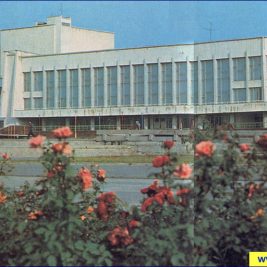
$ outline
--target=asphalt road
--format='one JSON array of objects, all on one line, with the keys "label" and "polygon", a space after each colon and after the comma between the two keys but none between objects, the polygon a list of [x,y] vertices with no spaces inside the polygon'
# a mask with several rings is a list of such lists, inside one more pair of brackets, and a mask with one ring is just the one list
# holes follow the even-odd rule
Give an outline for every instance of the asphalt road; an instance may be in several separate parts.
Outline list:
[{"label": "asphalt road", "polygon": [[[145,178],[151,173],[157,171],[156,169],[151,166],[151,164],[135,164],[131,165],[127,164],[104,164],[100,166],[107,171],[107,181],[103,188],[104,191],[112,191],[116,192],[119,197],[126,203],[130,205],[133,204],[138,204],[142,200],[143,196],[140,192],[141,189],[147,186],[153,182],[153,178]],[[23,185],[26,181],[33,185],[35,180],[44,175],[45,171],[41,164],[37,162],[17,162],[15,166],[11,173],[10,173],[5,177],[0,175],[0,182],[4,183],[6,187],[11,188],[17,189],[21,185]],[[84,166],[89,168],[91,164],[85,163],[80,163],[78,164],[73,164],[73,174],[76,174],[80,167]]]}]

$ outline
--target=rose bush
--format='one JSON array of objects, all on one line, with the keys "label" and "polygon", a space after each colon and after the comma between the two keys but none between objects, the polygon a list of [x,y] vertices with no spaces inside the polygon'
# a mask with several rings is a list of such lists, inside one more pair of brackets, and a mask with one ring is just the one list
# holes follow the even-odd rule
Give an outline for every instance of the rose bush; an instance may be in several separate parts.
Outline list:
[{"label": "rose bush", "polygon": [[183,163],[179,164],[173,141],[168,140],[163,143],[165,153],[154,158],[152,165],[157,169],[149,177],[155,180],[149,186],[140,190],[144,197],[139,206],[126,207],[114,192],[102,192],[102,185],[107,179],[107,172],[97,165],[81,168],[75,177],[71,173],[70,163],[74,156],[74,152],[67,139],[73,134],[67,126],[53,131],[54,136],[59,140],[53,144],[40,135],[29,140],[29,145],[44,152],[40,160],[46,169],[46,175],[33,186],[26,184],[17,191],[9,191],[0,185],[0,238],[1,242],[0,265],[21,265],[78,266],[87,265],[116,266],[120,265],[127,266],[204,266],[208,265],[223,266],[246,266],[248,251],[266,251],[267,230],[266,225],[266,202],[267,156],[266,135],[257,138],[254,145],[240,144],[237,136],[228,132],[217,131],[213,136],[209,133],[195,131],[193,136],[195,144],[195,157],[194,164]]}]

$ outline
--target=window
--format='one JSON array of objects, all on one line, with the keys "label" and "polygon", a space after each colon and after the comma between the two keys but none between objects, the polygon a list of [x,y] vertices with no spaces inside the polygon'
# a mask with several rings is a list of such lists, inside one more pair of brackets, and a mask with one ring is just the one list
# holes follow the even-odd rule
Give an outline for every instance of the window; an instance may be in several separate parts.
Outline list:
[{"label": "window", "polygon": [[234,58],[233,61],[233,66],[234,78],[233,76],[234,81],[245,81],[246,79],[246,63],[245,58]]},{"label": "window", "polygon": [[234,97],[234,101],[237,102],[245,102],[246,100],[246,88],[235,88],[233,89]]},{"label": "window", "polygon": [[193,101],[191,101],[195,104],[199,103],[198,102],[198,62],[192,62],[190,63],[191,67],[191,81],[192,93]]},{"label": "window", "polygon": [[54,108],[54,104],[55,92],[54,94],[55,88],[55,78],[54,71],[46,71],[46,77],[47,101],[47,108]]},{"label": "window", "polygon": [[259,56],[255,57],[250,57],[249,60],[250,79],[251,80],[261,80],[261,73],[262,69],[261,62],[261,57]]},{"label": "window", "polygon": [[41,72],[36,72],[32,73],[34,74],[34,91],[43,91],[43,73]]},{"label": "window", "polygon": [[24,110],[30,110],[31,108],[31,99],[29,98],[24,98]]},{"label": "window", "polygon": [[66,70],[60,70],[56,73],[58,73],[58,106],[59,108],[66,107],[66,89],[67,84],[66,83]]},{"label": "window", "polygon": [[172,67],[172,63],[163,63],[162,65],[161,63],[162,71],[162,104],[172,104]]},{"label": "window", "polygon": [[217,78],[218,84],[217,82],[218,90],[218,101],[219,103],[230,102],[230,77],[229,64],[229,60],[227,59],[219,59],[221,60],[217,60]]},{"label": "window", "polygon": [[94,74],[95,92],[95,106],[104,106],[104,69],[103,67],[99,68],[101,67],[97,68],[94,68]]},{"label": "window", "polygon": [[24,72],[24,92],[30,92],[31,90],[31,77],[30,72],[26,72],[25,74]]},{"label": "window", "polygon": [[81,79],[82,97],[82,106],[85,107],[90,107],[91,105],[91,70],[88,68],[84,69],[81,69]]},{"label": "window", "polygon": [[262,100],[262,88],[260,87],[253,87],[255,88],[250,88],[250,100],[253,101],[258,101]]},{"label": "window", "polygon": [[213,103],[214,101],[214,83],[213,68],[213,64],[212,60],[208,60],[210,61],[202,61],[202,103]]},{"label": "window", "polygon": [[117,104],[117,67],[113,66],[115,67],[108,67],[107,70],[107,81],[108,99],[108,105],[111,106],[116,106]]},{"label": "window", "polygon": [[144,65],[135,65],[134,67],[133,65],[134,75],[134,81],[135,103],[137,105],[143,105],[144,103]]},{"label": "window", "polygon": [[122,105],[130,105],[130,66],[121,66],[121,85],[122,101]]},{"label": "window", "polygon": [[152,105],[158,104],[158,64],[149,64],[147,65],[148,75],[148,102],[151,106]]},{"label": "window", "polygon": [[78,70],[76,69],[74,70],[70,70],[70,107],[72,107],[77,108],[79,104],[78,103],[78,94],[79,96],[78,87]]},{"label": "window", "polygon": [[177,99],[177,103],[182,104],[186,104],[187,102],[187,63],[183,62],[185,63],[176,63],[176,85],[177,93],[176,97]]},{"label": "window", "polygon": [[34,108],[37,109],[42,109],[43,107],[43,98],[39,97],[38,98],[34,98]]}]

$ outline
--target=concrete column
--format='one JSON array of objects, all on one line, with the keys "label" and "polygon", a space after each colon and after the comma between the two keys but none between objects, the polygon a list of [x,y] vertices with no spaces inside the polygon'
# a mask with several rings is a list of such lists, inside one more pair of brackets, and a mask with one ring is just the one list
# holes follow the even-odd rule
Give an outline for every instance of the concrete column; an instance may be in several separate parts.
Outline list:
[{"label": "concrete column", "polygon": [[65,118],[65,124],[66,126],[70,126],[70,118]]},{"label": "concrete column", "polygon": [[177,129],[177,115],[172,115],[172,129]]},{"label": "concrete column", "polygon": [[148,106],[148,70],[147,65],[145,60],[143,61],[144,67],[144,105],[147,106]]},{"label": "concrete column", "polygon": [[182,123],[182,117],[180,116],[178,116],[178,121],[177,119],[178,124],[178,128],[181,129],[183,128]]},{"label": "concrete column", "polygon": [[117,106],[121,106],[122,101],[121,100],[122,95],[121,92],[121,72],[118,60],[117,62]]},{"label": "concrete column", "polygon": [[214,54],[213,57],[213,78],[214,94],[214,103],[217,104],[218,102],[218,87],[217,83],[218,79],[217,74],[217,59],[216,61]]},{"label": "concrete column", "polygon": [[129,62],[130,74],[130,106],[134,106],[135,102],[134,95],[135,97],[134,88],[134,82],[133,84],[134,78],[133,67],[131,62]]},{"label": "concrete column", "polygon": [[143,126],[146,131],[148,128],[148,118],[149,120],[148,116],[144,116],[143,119],[144,125]]},{"label": "concrete column", "polygon": [[121,130],[121,125],[120,116],[117,116],[116,119],[116,130]]},{"label": "concrete column", "polygon": [[[180,98],[179,93],[178,91],[177,93],[178,88],[176,89],[177,82],[176,79],[176,65],[173,58],[171,59],[172,67],[172,104],[175,105],[179,103],[180,103]],[[178,92],[178,103],[177,100],[177,94]]]},{"label": "concrete column", "polygon": [[246,70],[246,78],[245,82],[246,92],[246,101],[248,102],[250,101],[249,86],[249,78],[250,80],[249,73],[249,59],[247,53],[248,52],[245,52],[245,56]]},{"label": "concrete column", "polygon": [[103,71],[104,75],[103,73],[104,79],[103,83],[104,85],[104,107],[107,107],[108,105],[108,95],[107,80],[107,69],[105,65],[105,63],[103,63]]},{"label": "concrete column", "polygon": [[267,90],[266,86],[267,74],[266,75],[267,67],[266,59],[265,44],[265,39],[266,38],[262,37],[262,98],[266,103],[267,101]]},{"label": "concrete column", "polygon": [[192,87],[191,80],[192,82],[191,73],[190,62],[188,57],[186,58],[187,74],[187,104],[190,105],[193,103],[193,96]]},{"label": "concrete column", "polygon": [[90,130],[95,130],[95,119],[96,118],[92,117],[90,119]]},{"label": "concrete column", "polygon": [[161,65],[159,57],[157,60],[158,68],[158,105],[162,105],[162,78]]},{"label": "concrete column", "polygon": [[230,102],[232,103],[234,102],[233,87],[233,62],[231,54],[229,52],[228,56],[229,62],[229,85],[230,89],[229,87],[230,93]]},{"label": "concrete column", "polygon": [[235,123],[235,115],[234,114],[230,114],[230,123],[233,124]]},{"label": "concrete column", "polygon": [[46,109],[47,107],[47,85],[46,76],[46,72],[44,67],[43,65],[42,70],[43,82],[42,87],[43,103],[43,109]]},{"label": "concrete column", "polygon": [[83,107],[82,94],[82,80],[81,69],[79,65],[78,66],[78,108],[82,108]]},{"label": "concrete column", "polygon": [[43,118],[41,118],[41,129],[42,131],[46,131],[46,120]]},{"label": "concrete column", "polygon": [[91,107],[94,107],[95,105],[95,90],[94,75],[94,67],[93,69],[91,64],[90,67],[90,72],[91,78],[90,76],[91,86],[90,85],[91,93]]},{"label": "concrete column", "polygon": [[200,57],[197,57],[198,67],[198,103],[201,105],[203,103],[202,98],[202,71],[201,62],[199,58]]},{"label": "concrete column", "polygon": [[59,95],[58,90],[58,75],[56,69],[56,67],[54,67],[54,107],[57,108],[59,107],[58,102]]},{"label": "concrete column", "polygon": [[69,70],[67,65],[65,66],[66,72],[66,107],[69,108],[72,106],[72,95],[70,91],[70,70]]},{"label": "concrete column", "polygon": [[30,109],[33,109],[34,107],[33,93],[34,89],[34,74],[32,70],[32,67],[30,70],[30,81],[31,85],[30,92]]}]

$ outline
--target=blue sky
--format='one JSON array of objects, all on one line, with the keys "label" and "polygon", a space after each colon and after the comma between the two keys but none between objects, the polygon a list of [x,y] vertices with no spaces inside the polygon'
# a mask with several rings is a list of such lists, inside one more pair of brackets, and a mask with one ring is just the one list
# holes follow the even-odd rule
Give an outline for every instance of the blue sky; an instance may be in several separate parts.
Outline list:
[{"label": "blue sky", "polygon": [[60,15],[63,9],[63,16],[71,16],[73,25],[78,27],[108,31],[114,32],[116,40],[115,46],[118,48],[170,44],[210,41],[210,34],[208,29],[212,24],[212,40],[217,40],[241,38],[260,36],[267,36],[267,2],[261,1],[193,1],[80,1],[0,1],[0,29],[32,26],[37,21],[45,21],[47,16],[56,15]]}]

